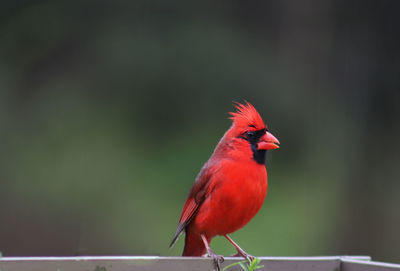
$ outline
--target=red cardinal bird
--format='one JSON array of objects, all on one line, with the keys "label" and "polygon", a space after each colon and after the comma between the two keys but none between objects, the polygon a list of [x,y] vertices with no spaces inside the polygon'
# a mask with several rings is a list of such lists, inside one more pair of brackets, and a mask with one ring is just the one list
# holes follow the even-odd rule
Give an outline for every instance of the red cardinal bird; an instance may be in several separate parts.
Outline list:
[{"label": "red cardinal bird", "polygon": [[254,217],[261,207],[267,192],[267,174],[265,164],[267,150],[279,148],[279,141],[270,133],[256,109],[250,103],[236,105],[237,112],[231,112],[232,125],[219,142],[210,158],[205,164],[196,178],[184,205],[177,230],[170,246],[172,247],[181,233],[185,230],[185,245],[182,256],[200,256],[206,253],[213,258],[219,270],[219,263],[223,261],[223,257],[214,253],[209,245],[213,237],[217,235],[225,236],[230,243],[235,247],[239,255],[246,258],[250,256],[227,235],[243,227]]}]

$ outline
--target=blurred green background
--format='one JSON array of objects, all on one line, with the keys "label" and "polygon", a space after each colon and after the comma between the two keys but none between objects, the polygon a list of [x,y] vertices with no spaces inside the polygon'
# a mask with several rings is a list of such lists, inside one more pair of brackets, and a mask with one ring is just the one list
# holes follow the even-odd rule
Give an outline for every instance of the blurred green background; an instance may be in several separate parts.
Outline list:
[{"label": "blurred green background", "polygon": [[[400,76],[399,1],[218,1],[3,1],[0,14],[0,250],[4,256],[71,255],[180,255],[183,245],[183,237],[171,251],[168,246],[175,231],[182,206],[195,177],[230,123],[227,112],[233,110],[232,101],[248,100],[258,109],[271,130],[281,140],[281,149],[269,153],[267,163],[269,174],[269,191],[261,212],[244,228],[231,236],[244,248],[253,255],[276,256],[302,256],[348,254],[369,254],[376,260],[400,262]],[[216,252],[227,255],[234,252],[233,247],[219,237],[211,243]]]}]

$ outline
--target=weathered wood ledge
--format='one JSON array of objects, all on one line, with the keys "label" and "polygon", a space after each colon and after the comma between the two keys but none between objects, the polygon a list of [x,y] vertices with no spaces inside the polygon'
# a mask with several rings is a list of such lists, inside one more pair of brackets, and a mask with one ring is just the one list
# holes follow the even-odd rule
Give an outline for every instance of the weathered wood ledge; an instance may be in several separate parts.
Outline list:
[{"label": "weathered wood ledge", "polygon": [[[138,270],[149,271],[165,271],[172,270],[176,271],[187,270],[213,270],[213,265],[211,259],[207,258],[193,257],[169,257],[147,256],[82,256],[80,257],[6,257],[0,258],[0,271],[88,271],[134,271]],[[369,256],[327,256],[325,257],[259,257],[264,268],[258,270],[275,271],[361,271],[387,271],[400,270],[400,265],[372,261]],[[242,260],[242,258],[226,257],[222,267],[235,262]],[[229,271],[242,270],[240,266],[238,265],[228,269]]]}]

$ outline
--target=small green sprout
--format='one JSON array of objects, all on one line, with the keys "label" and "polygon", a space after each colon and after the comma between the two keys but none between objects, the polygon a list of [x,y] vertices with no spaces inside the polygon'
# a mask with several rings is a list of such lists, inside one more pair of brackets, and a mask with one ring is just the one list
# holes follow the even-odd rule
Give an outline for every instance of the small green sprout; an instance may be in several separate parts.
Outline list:
[{"label": "small green sprout", "polygon": [[262,261],[258,258],[256,257],[255,256],[253,260],[249,257],[247,257],[247,262],[246,260],[233,263],[223,268],[222,271],[225,271],[232,267],[236,265],[240,265],[243,270],[246,271],[252,271],[263,268],[264,266],[258,264]]}]

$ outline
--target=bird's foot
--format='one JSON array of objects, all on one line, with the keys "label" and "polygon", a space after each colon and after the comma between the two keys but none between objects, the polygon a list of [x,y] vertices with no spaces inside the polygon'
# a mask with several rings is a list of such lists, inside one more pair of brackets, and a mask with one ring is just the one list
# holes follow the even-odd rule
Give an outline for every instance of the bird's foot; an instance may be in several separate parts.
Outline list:
[{"label": "bird's foot", "polygon": [[236,244],[228,235],[224,235],[227,240],[236,248],[237,252],[238,253],[231,256],[236,257],[243,257],[247,260],[252,261],[250,262],[254,261],[255,257],[247,253]]},{"label": "bird's foot", "polygon": [[242,257],[246,259],[250,259],[248,260],[253,261],[255,258],[256,257],[249,254],[243,250],[237,250],[237,253],[231,256],[236,257]]},{"label": "bird's foot", "polygon": [[221,265],[224,261],[224,257],[215,253],[210,249],[206,252],[208,253],[204,256],[211,257],[213,259],[216,270],[219,271],[221,269]]}]

